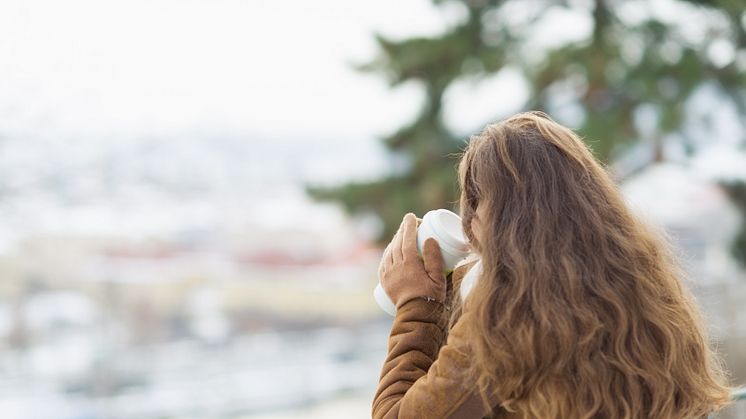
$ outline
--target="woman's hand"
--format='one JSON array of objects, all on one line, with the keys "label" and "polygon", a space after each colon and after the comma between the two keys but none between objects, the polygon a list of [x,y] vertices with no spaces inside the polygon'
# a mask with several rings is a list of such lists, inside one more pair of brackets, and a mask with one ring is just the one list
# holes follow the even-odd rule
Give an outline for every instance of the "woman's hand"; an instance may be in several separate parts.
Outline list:
[{"label": "woman's hand", "polygon": [[442,303],[446,298],[446,279],[444,273],[443,259],[437,241],[431,237],[425,241],[422,258],[420,257],[417,247],[417,227],[418,221],[414,214],[408,213],[404,218],[396,234],[385,250],[379,269],[379,276],[382,287],[397,308],[410,300],[417,298],[430,298]]}]

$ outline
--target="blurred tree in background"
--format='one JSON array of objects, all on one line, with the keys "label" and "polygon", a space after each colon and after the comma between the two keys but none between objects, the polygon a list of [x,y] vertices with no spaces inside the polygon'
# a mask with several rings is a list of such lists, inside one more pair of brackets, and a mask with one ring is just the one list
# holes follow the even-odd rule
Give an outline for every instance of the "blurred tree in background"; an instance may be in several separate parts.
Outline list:
[{"label": "blurred tree in background", "polygon": [[[518,69],[530,86],[529,99],[523,109],[543,110],[578,131],[601,160],[611,164],[635,144],[648,146],[654,162],[664,159],[662,143],[673,137],[690,153],[696,152],[697,144],[683,128],[686,104],[697,88],[706,84],[715,85],[723,100],[732,103],[740,117],[746,114],[746,19],[743,0],[681,1],[589,0],[585,1],[515,0],[511,1],[467,0],[433,0],[437,6],[459,11],[463,19],[437,36],[396,40],[376,34],[379,55],[359,69],[387,76],[392,88],[413,80],[425,90],[425,100],[415,120],[384,138],[385,145],[394,154],[407,159],[406,169],[374,182],[349,184],[338,187],[308,187],[310,194],[317,199],[340,201],[349,213],[375,212],[385,223],[380,239],[387,239],[395,232],[404,213],[412,210],[420,216],[429,209],[455,206],[458,198],[453,153],[459,153],[465,144],[443,121],[444,92],[456,81],[488,78],[505,69]],[[567,28],[551,23],[559,14],[576,13],[590,22],[587,36],[553,45],[537,44],[535,34],[540,30],[556,31],[559,41]],[[569,111],[574,117],[570,122],[556,117]]]}]

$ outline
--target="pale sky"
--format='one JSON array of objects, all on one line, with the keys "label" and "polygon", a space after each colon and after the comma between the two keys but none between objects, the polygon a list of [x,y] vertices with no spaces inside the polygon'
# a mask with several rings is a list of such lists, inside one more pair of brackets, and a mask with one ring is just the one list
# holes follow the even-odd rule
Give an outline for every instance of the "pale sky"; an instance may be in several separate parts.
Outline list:
[{"label": "pale sky", "polygon": [[84,135],[182,132],[194,128],[246,132],[273,137],[309,135],[358,138],[387,132],[415,116],[422,95],[416,85],[390,91],[381,77],[361,74],[351,69],[348,63],[366,61],[376,53],[372,33],[376,29],[395,36],[436,33],[459,15],[439,12],[428,0],[408,1],[352,1],[338,0],[277,2],[242,0],[139,0],[117,1],[87,0],[8,0],[0,2],[0,127],[6,131],[35,131]]},{"label": "pale sky", "polygon": [[[198,0],[7,0],[0,2],[0,128],[3,132],[101,137],[147,133],[167,133],[196,129],[236,131],[259,137],[324,137],[368,139],[390,132],[415,117],[422,99],[422,90],[413,83],[391,91],[381,76],[358,73],[348,64],[368,61],[377,52],[372,33],[377,30],[393,37],[436,34],[463,18],[463,10],[452,4],[437,10],[429,0],[306,1]],[[517,73],[509,70],[482,84],[456,83],[446,97],[447,121],[456,128],[467,133],[493,117],[521,106],[527,88]]]}]

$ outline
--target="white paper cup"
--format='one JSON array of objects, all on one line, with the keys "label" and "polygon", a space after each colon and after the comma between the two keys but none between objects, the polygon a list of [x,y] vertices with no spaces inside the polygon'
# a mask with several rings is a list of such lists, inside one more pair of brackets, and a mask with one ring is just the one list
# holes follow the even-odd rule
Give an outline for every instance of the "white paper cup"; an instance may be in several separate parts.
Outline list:
[{"label": "white paper cup", "polygon": [[[425,240],[431,237],[438,242],[444,262],[444,275],[450,273],[459,262],[469,255],[469,246],[462,230],[461,219],[457,214],[445,209],[438,209],[427,212],[417,230],[417,248],[421,255]],[[374,291],[374,297],[379,306],[390,315],[395,315],[396,308],[393,302],[386,294],[379,282]]]}]

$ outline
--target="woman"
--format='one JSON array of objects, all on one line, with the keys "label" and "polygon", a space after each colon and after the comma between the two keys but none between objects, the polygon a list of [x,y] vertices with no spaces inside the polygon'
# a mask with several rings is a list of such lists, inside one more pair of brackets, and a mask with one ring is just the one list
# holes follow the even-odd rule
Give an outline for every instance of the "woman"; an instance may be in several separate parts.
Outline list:
[{"label": "woman", "polygon": [[415,242],[417,219],[409,213],[386,251],[380,267],[381,284],[398,308],[389,340],[389,348],[373,404],[374,418],[701,418],[728,403],[729,393],[720,361],[711,350],[694,300],[682,282],[683,275],[664,239],[632,215],[611,178],[576,134],[539,112],[529,112],[489,126],[469,142],[459,164],[460,208],[465,233],[483,265],[475,285],[462,302],[458,284],[471,265],[462,266],[446,279],[442,272],[442,260],[436,241],[429,239],[419,257]]}]

